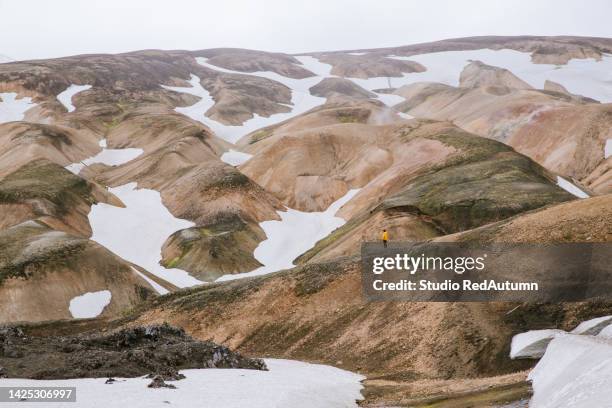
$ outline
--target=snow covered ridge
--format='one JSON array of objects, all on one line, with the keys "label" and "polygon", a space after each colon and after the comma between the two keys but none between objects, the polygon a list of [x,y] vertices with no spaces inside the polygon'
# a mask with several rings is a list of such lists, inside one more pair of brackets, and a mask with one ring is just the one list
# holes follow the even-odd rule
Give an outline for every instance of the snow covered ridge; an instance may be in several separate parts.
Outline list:
[{"label": "snow covered ridge", "polygon": [[71,315],[75,318],[93,318],[99,316],[103,311],[106,306],[110,303],[112,296],[111,292],[108,289],[96,292],[89,292],[71,299],[69,308]]},{"label": "snow covered ridge", "polygon": [[[187,378],[172,383],[177,389],[162,388],[154,389],[146,388],[151,379],[142,378],[118,379],[112,384],[105,384],[105,378],[92,379],[49,380],[0,379],[0,386],[5,387],[77,387],[77,402],[66,404],[67,407],[82,408],[99,408],[101,400],[104,407],[112,408],[179,407],[185,408],[200,407],[231,408],[357,408],[357,400],[363,399],[361,393],[363,376],[333,367],[288,360],[265,359],[269,371],[242,369],[193,369],[180,371]],[[41,404],[30,402],[19,402],[19,406],[25,408],[39,408]]]},{"label": "snow covered ridge", "polygon": [[72,97],[77,94],[83,91],[90,89],[93,86],[89,85],[79,85],[71,84],[66,90],[57,95],[57,98],[67,110],[68,112],[72,112],[76,109],[72,102]]},{"label": "snow covered ridge", "polygon": [[24,119],[26,111],[38,105],[32,102],[31,97],[23,97],[19,98],[17,93],[10,92],[8,93],[0,93],[0,123],[3,123],[15,121],[20,121]]},{"label": "snow covered ridge", "polygon": [[224,281],[262,275],[294,267],[293,261],[300,255],[312,248],[319,240],[324,238],[336,229],[345,224],[346,220],[335,216],[339,209],[357,194],[359,189],[348,190],[345,195],[333,203],[324,212],[304,212],[288,208],[285,212],[277,211],[281,219],[280,221],[272,220],[263,222],[259,224],[268,238],[260,243],[254,252],[254,256],[263,266],[247,273],[224,275],[217,279],[217,281]]}]

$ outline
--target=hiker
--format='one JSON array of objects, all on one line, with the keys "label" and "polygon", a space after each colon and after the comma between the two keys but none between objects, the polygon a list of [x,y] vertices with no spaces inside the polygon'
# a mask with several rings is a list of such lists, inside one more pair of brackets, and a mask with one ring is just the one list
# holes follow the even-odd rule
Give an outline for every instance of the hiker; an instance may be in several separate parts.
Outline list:
[{"label": "hiker", "polygon": [[386,229],[383,229],[382,235],[381,238],[383,242],[383,244],[385,248],[387,247],[388,239],[388,233]]}]

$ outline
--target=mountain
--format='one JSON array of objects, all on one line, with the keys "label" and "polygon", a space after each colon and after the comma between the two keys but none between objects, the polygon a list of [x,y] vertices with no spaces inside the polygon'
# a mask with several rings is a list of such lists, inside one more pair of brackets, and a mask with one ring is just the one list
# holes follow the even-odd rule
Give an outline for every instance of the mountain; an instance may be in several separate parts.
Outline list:
[{"label": "mountain", "polygon": [[[440,242],[610,242],[612,213],[612,87],[609,82],[612,40],[603,38],[522,36],[461,38],[399,47],[310,53],[299,55],[230,48],[189,51],[144,50],[121,54],[97,54],[0,64],[0,321],[36,337],[51,342],[101,340],[128,338],[131,328],[166,322],[185,330],[192,338],[226,345],[248,356],[290,359],[336,366],[353,372],[267,359],[274,381],[288,381],[294,373],[330,370],[323,378],[346,385],[346,393],[320,394],[320,382],[301,395],[353,404],[364,377],[364,406],[410,406],[428,404],[441,396],[468,404],[471,398],[494,405],[530,397],[525,374],[534,362],[509,358],[512,335],[534,329],[569,329],[590,318],[612,313],[612,305],[604,301],[549,304],[367,302],[362,296],[359,250],[363,241],[375,241],[385,228],[393,241]],[[0,333],[1,342],[13,342],[14,331]],[[170,343],[183,336],[171,330]]]}]

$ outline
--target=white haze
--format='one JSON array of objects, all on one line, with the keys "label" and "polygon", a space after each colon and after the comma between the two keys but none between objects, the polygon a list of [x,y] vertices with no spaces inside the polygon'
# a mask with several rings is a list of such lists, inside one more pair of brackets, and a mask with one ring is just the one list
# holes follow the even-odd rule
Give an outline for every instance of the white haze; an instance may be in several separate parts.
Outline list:
[{"label": "white haze", "polygon": [[11,39],[0,43],[0,53],[15,59],[47,58],[86,53],[113,53],[152,48],[167,49],[198,49],[227,46],[297,53],[320,50],[368,48],[409,44],[465,36],[488,35],[576,35],[612,37],[612,27],[607,20],[612,13],[612,3],[606,0],[515,0],[508,2],[484,0],[422,0],[314,0],[304,1],[268,0],[227,0],[223,1],[177,0],[170,2],[158,0],[109,0],[98,2],[71,0],[40,1],[34,0],[0,0],[0,38]]}]

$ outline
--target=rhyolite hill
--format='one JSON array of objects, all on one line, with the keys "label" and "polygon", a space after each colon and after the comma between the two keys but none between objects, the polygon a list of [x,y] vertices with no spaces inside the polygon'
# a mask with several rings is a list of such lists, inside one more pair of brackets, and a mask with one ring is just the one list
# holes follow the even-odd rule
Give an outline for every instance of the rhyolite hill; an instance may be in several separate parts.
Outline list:
[{"label": "rhyolite hill", "polygon": [[[432,381],[469,394],[483,384],[511,388],[518,398],[526,394],[523,372],[534,363],[508,359],[511,335],[530,329],[557,327],[569,329],[587,318],[611,313],[612,305],[600,302],[555,305],[366,303],[360,296],[359,248],[362,241],[376,239],[384,227],[394,240],[497,242],[604,242],[612,240],[612,158],[606,147],[612,137],[612,104],[602,98],[605,82],[589,88],[573,78],[564,83],[564,68],[579,60],[609,66],[612,38],[519,36],[462,38],[393,48],[338,51],[298,55],[226,48],[195,51],[147,50],[115,55],[88,55],[0,64],[0,108],[30,97],[32,105],[17,122],[0,120],[0,323],[20,323],[30,336],[64,336],[167,322],[183,328],[192,338],[222,343],[248,356],[289,358],[333,365],[366,374],[365,404],[404,402],[407,394],[429,399],[437,390],[422,385]],[[165,229],[148,264],[101,245],[101,233],[111,234],[119,222],[108,219],[109,231],[99,232],[91,216],[106,209],[129,211],[137,192],[112,193],[130,182],[158,197],[169,224],[179,219],[185,227]],[[294,267],[252,279],[239,274],[264,269],[272,254],[257,252],[262,242],[289,239],[276,231],[274,222],[291,224],[290,235],[313,241],[295,254]],[[73,320],[68,305],[77,295],[109,290],[112,299],[96,320]],[[462,60],[452,81],[436,81],[435,66],[427,64],[433,53],[480,55],[482,60]],[[541,74],[542,82],[494,62],[496,51],[515,57]],[[72,112],[57,97],[72,86],[92,86],[71,96]],[[140,149],[134,158],[113,162],[121,149]],[[70,166],[101,155],[75,174]],[[236,280],[186,288],[192,282],[212,282],[219,278]],[[154,238],[136,229],[133,242]],[[338,200],[346,200],[335,214],[325,213]],[[306,226],[319,222],[322,226],[311,234]],[[140,226],[148,232],[156,217]],[[547,76],[546,66],[562,79]]]}]

